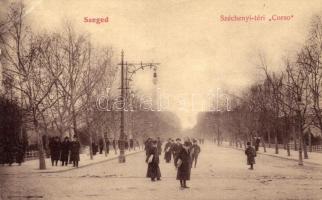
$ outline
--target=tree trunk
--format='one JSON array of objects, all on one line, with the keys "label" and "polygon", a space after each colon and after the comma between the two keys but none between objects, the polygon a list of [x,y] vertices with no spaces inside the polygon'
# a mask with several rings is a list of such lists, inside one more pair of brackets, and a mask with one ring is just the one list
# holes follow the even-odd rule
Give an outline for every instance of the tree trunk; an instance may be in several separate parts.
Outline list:
[{"label": "tree trunk", "polygon": [[298,150],[297,145],[297,140],[296,142],[297,139],[296,128],[293,124],[292,126],[292,133],[294,141],[294,150],[297,151]]},{"label": "tree trunk", "polygon": [[308,134],[309,143],[309,152],[312,152],[312,136],[310,132],[308,133],[309,135]]},{"label": "tree trunk", "polygon": [[262,143],[265,154],[267,152],[266,149],[266,144],[264,139],[264,137]]},{"label": "tree trunk", "polygon": [[299,165],[303,165],[303,161],[302,150],[302,143],[303,145],[302,140],[302,136],[301,138],[302,134],[300,132],[299,145],[299,159],[298,163]]},{"label": "tree trunk", "polygon": [[89,139],[90,137],[90,143],[89,147],[90,151],[90,159],[93,160],[93,145],[92,147],[93,140],[91,131],[89,131],[89,137],[90,135]]},{"label": "tree trunk", "polygon": [[104,134],[101,130],[102,134],[103,144],[103,149],[105,153],[105,157],[109,156],[108,155],[107,152],[106,139]]},{"label": "tree trunk", "polygon": [[275,144],[275,154],[279,154],[278,141],[277,137],[277,133],[275,130],[275,138],[274,136]]},{"label": "tree trunk", "polygon": [[36,134],[37,134],[38,140],[38,146],[39,156],[38,154],[39,158],[39,168],[40,170],[44,170],[46,169],[46,165],[44,152],[43,145],[42,135],[40,131],[39,130],[38,122],[34,113],[34,118],[33,122]]},{"label": "tree trunk", "polygon": [[289,140],[288,138],[287,147],[287,156],[291,156],[290,151],[290,147]]},{"label": "tree trunk", "polygon": [[304,155],[304,159],[308,159],[307,145],[305,139],[302,140],[303,144]]},{"label": "tree trunk", "polygon": [[268,132],[268,148],[271,148],[271,143],[270,130],[268,130],[267,134]]}]

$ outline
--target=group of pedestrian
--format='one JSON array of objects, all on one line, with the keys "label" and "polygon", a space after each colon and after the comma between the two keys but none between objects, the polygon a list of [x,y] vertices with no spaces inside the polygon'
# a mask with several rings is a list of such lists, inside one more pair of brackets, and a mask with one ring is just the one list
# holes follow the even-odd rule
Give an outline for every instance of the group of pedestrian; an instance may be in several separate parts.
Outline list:
[{"label": "group of pedestrian", "polygon": [[74,136],[72,140],[71,140],[66,136],[62,142],[60,140],[58,136],[57,136],[49,140],[49,146],[51,158],[52,166],[56,166],[58,165],[58,161],[60,160],[62,166],[66,166],[69,164],[73,164],[73,167],[77,167],[79,166],[80,156],[80,143],[78,137]]},{"label": "group of pedestrian", "polygon": [[[198,144],[198,140],[194,139],[186,138],[182,144],[181,139],[177,138],[175,143],[173,139],[169,138],[164,147],[164,158],[166,163],[170,163],[173,156],[174,164],[175,168],[176,166],[177,171],[177,175],[176,179],[180,181],[181,188],[188,188],[186,181],[190,180],[191,169],[193,165],[196,169],[198,157],[201,150],[200,146]],[[161,171],[159,165],[160,160],[159,157],[162,151],[162,143],[160,138],[155,139],[149,138],[145,141],[146,161],[148,164],[147,177],[152,179],[150,181],[161,180]]]},{"label": "group of pedestrian", "polygon": [[15,144],[11,144],[13,143],[8,142],[9,140],[5,141],[0,141],[0,164],[3,165],[8,164],[10,167],[14,162],[18,163],[19,167],[24,161],[24,157],[26,150],[26,144],[25,146],[22,142],[18,142]]}]

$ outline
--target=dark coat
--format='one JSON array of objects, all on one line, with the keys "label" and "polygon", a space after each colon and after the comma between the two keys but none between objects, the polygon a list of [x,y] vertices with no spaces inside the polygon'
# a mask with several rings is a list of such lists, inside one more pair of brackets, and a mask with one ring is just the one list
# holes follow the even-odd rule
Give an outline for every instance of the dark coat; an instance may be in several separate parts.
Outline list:
[{"label": "dark coat", "polygon": [[156,147],[150,147],[148,153],[148,155],[146,159],[146,162],[148,162],[149,157],[153,155],[153,158],[151,163],[148,163],[147,175],[146,176],[150,178],[160,178],[161,176],[161,172],[159,166],[159,155],[158,151]]},{"label": "dark coat", "polygon": [[172,144],[173,143],[170,142],[166,143],[164,150],[165,154],[164,159],[165,157],[166,162],[170,162],[171,161],[172,151]]},{"label": "dark coat", "polygon": [[182,148],[182,144],[179,144],[175,143],[174,145],[173,143],[172,149],[173,153],[174,163],[176,166],[177,157]]},{"label": "dark coat", "polygon": [[80,143],[78,141],[75,141],[71,142],[71,153],[70,160],[73,161],[80,161]]},{"label": "dark coat", "polygon": [[256,151],[255,150],[253,147],[250,146],[246,148],[245,153],[247,157],[247,163],[248,165],[255,164]]},{"label": "dark coat", "polygon": [[[177,175],[177,180],[190,180],[191,166],[191,160],[190,153],[190,149],[186,150],[186,149],[182,147],[180,151],[177,156],[176,161],[176,166],[178,166]],[[178,165],[178,161],[181,160],[182,162],[182,163],[179,167]]]},{"label": "dark coat", "polygon": [[64,162],[68,162],[69,152],[71,147],[71,143],[68,141],[63,141],[61,144],[61,155],[60,160]]},{"label": "dark coat", "polygon": [[193,144],[191,148],[191,153],[192,157],[198,157],[198,156],[201,151],[201,149],[199,145],[197,144]]},{"label": "dark coat", "polygon": [[51,157],[51,160],[56,161],[57,159],[57,162],[60,158],[60,143],[59,141],[51,140],[49,144],[50,153]]},{"label": "dark coat", "polygon": [[149,140],[145,141],[144,145],[145,143],[145,148],[146,156],[148,157],[150,149],[151,149],[151,142],[152,141]]}]

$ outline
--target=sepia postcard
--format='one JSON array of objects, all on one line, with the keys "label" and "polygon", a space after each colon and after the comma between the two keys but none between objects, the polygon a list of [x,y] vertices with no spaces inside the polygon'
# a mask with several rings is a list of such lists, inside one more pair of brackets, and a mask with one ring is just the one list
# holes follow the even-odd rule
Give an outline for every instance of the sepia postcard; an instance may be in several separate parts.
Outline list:
[{"label": "sepia postcard", "polygon": [[322,200],[322,0],[42,0],[0,0],[0,200],[104,200],[318,200]]}]

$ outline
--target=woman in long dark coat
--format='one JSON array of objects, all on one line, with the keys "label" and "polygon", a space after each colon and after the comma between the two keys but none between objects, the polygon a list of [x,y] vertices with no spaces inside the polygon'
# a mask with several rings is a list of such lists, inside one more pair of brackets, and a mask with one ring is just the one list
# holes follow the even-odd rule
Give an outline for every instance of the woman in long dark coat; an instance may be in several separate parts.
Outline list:
[{"label": "woman in long dark coat", "polygon": [[70,148],[70,144],[71,144],[68,137],[65,137],[64,141],[61,144],[61,155],[60,159],[62,163],[62,166],[66,165],[66,166],[68,165],[68,161]]},{"label": "woman in long dark coat", "polygon": [[190,180],[191,168],[190,146],[189,143],[190,142],[185,142],[177,156],[176,160],[177,174],[177,180],[180,180],[180,184],[182,188],[190,188],[186,185],[186,181],[189,180]]},{"label": "woman in long dark coat", "polygon": [[71,154],[70,159],[73,163],[74,168],[75,167],[78,167],[78,164],[80,160],[80,144],[77,137],[74,137],[74,141],[72,141],[71,146]]},{"label": "woman in long dark coat", "polygon": [[56,167],[59,159],[60,159],[60,144],[59,137],[54,137],[54,138],[50,140],[49,146],[51,158],[52,165],[53,167],[55,163]]},{"label": "woman in long dark coat", "polygon": [[250,168],[248,169],[252,170],[254,169],[253,166],[255,163],[256,152],[254,148],[252,147],[250,142],[247,142],[247,147],[245,151],[246,157],[247,155],[247,164],[250,165]]},{"label": "woman in long dark coat", "polygon": [[[157,141],[153,141],[151,146],[150,147],[148,151],[148,155],[147,156],[146,161],[148,164],[147,177],[152,179],[151,180],[151,181],[155,181],[155,179],[160,180],[161,174],[161,172],[159,166],[159,155],[157,147]],[[152,157],[150,156],[153,156],[153,158],[154,159],[150,160]]]}]

